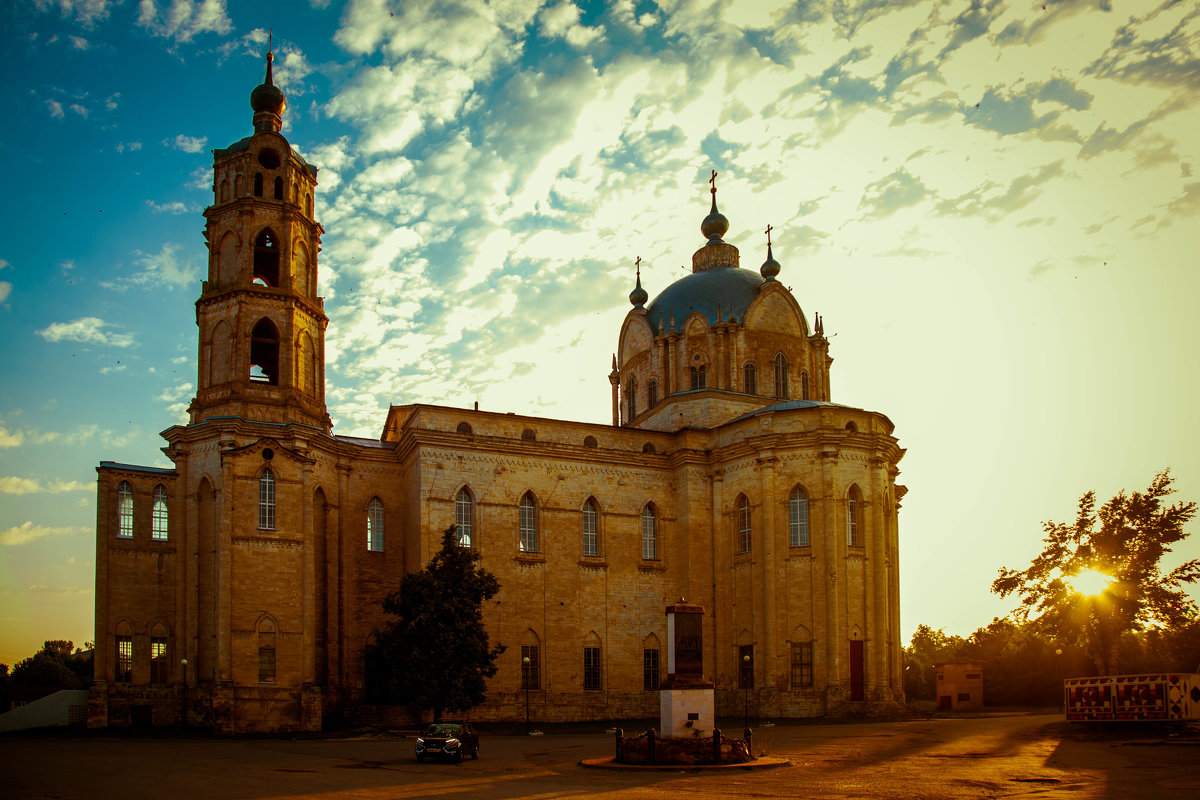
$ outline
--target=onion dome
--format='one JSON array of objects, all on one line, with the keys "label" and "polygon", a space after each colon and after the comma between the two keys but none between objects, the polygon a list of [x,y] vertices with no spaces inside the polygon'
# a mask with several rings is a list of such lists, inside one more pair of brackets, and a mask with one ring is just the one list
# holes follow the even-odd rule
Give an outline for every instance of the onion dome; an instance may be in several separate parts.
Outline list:
[{"label": "onion dome", "polygon": [[281,117],[286,107],[286,100],[282,91],[273,84],[272,70],[273,54],[269,49],[266,58],[266,73],[264,82],[255,88],[250,94],[250,104],[255,113],[255,126],[256,130],[268,129],[278,131],[281,126]]},{"label": "onion dome", "polygon": [[644,305],[648,299],[648,294],[645,289],[641,286],[640,279],[640,268],[641,258],[637,258],[637,275],[635,289],[629,294],[629,301],[634,307],[639,309],[644,307]]},{"label": "onion dome", "polygon": [[772,247],[770,238],[770,234],[773,229],[769,224],[766,230],[768,240],[768,247],[767,258],[760,269],[760,273],[766,281],[772,281],[779,274],[781,267],[779,263],[774,258],[772,252]]},{"label": "onion dome", "polygon": [[716,195],[715,178],[717,173],[713,171],[711,181],[713,185],[711,189],[712,200],[710,212],[703,220],[701,226],[701,233],[712,243],[721,242],[721,237],[729,230],[729,220],[719,212],[716,202]]}]

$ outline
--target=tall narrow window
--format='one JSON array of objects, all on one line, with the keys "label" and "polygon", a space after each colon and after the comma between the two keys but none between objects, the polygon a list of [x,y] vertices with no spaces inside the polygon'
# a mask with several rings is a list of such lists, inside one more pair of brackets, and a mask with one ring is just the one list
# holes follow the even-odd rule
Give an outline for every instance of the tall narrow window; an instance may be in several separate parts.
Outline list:
[{"label": "tall narrow window", "polygon": [[753,395],[757,395],[756,366],[751,362],[747,362],[743,368],[743,372],[744,392]]},{"label": "tall narrow window", "polygon": [[590,498],[585,502],[582,512],[582,551],[584,556],[599,556],[598,530],[598,515],[595,501]]},{"label": "tall narrow window", "polygon": [[646,560],[654,560],[658,558],[656,516],[652,507],[648,505],[643,508],[641,514],[642,558]]},{"label": "tall narrow window", "polygon": [[749,500],[744,494],[740,494],[737,499],[737,553],[749,553],[752,545],[751,520],[751,510]]},{"label": "tall narrow window", "polygon": [[256,173],[254,180],[253,192],[255,196],[259,197],[263,196],[264,179],[262,173]]},{"label": "tall narrow window", "polygon": [[167,638],[163,636],[151,636],[151,684],[165,684],[168,680]]},{"label": "tall narrow window", "polygon": [[658,383],[654,380],[650,380],[648,383],[648,408],[654,407],[658,402]]},{"label": "tall narrow window", "polygon": [[527,492],[521,497],[519,511],[520,552],[538,553],[539,547],[536,514],[536,507],[531,493]]},{"label": "tall narrow window", "polygon": [[457,528],[458,542],[460,546],[469,547],[473,546],[473,499],[468,490],[464,487],[457,493],[455,503],[455,519]]},{"label": "tall narrow window", "polygon": [[284,189],[282,177],[277,176],[274,180],[274,199],[279,200],[284,200]]},{"label": "tall narrow window", "polygon": [[268,468],[263,470],[259,479],[259,529],[266,530],[274,530],[276,522],[276,481],[272,471]]},{"label": "tall narrow window", "polygon": [[801,371],[801,400],[810,400],[810,381],[807,371]]},{"label": "tall narrow window", "polygon": [[264,229],[255,239],[254,244],[252,281],[260,285],[271,287],[277,287],[279,283],[280,249],[274,233],[269,229]]},{"label": "tall narrow window", "polygon": [[643,687],[645,691],[657,691],[660,687],[660,651],[656,648],[647,648],[643,650]]},{"label": "tall narrow window", "polygon": [[278,331],[271,319],[263,318],[254,326],[251,336],[249,381],[256,383],[277,385],[279,373],[279,336]]},{"label": "tall narrow window", "polygon": [[862,546],[862,500],[861,493],[857,485],[852,485],[847,496],[847,515],[846,519],[847,537],[847,544],[851,546]]},{"label": "tall narrow window", "polygon": [[152,500],[152,524],[151,539],[165,541],[169,538],[169,517],[167,499],[167,492],[161,484],[154,488]]},{"label": "tall narrow window", "polygon": [[601,690],[601,651],[599,647],[588,646],[583,648],[584,654],[583,677],[583,690]]},{"label": "tall narrow window", "polygon": [[115,681],[119,683],[127,683],[132,681],[133,653],[133,643],[132,636],[118,635],[115,638],[116,650]]},{"label": "tall narrow window", "polygon": [[521,689],[526,690],[540,690],[540,674],[539,647],[535,645],[521,645]]},{"label": "tall narrow window", "polygon": [[126,481],[122,481],[119,485],[117,491],[118,537],[133,538],[133,494],[131,485]]},{"label": "tall narrow window", "polygon": [[786,358],[781,352],[775,355],[774,364],[775,397],[778,399],[788,399],[788,362]]},{"label": "tall narrow window", "polygon": [[805,547],[810,545],[809,527],[808,498],[803,489],[798,486],[793,489],[789,499],[789,545],[793,547]]},{"label": "tall narrow window", "polygon": [[258,631],[258,682],[263,683],[274,683],[276,679],[276,631],[274,621],[265,618],[259,622]]},{"label": "tall narrow window", "polygon": [[691,389],[701,389],[706,388],[706,366],[702,366],[690,368]]},{"label": "tall narrow window", "polygon": [[738,688],[743,689],[754,689],[754,668],[753,645],[738,646]]},{"label": "tall narrow window", "polygon": [[635,418],[637,414],[636,401],[636,380],[630,379],[627,383],[626,391],[627,395],[627,408],[629,416],[628,419],[631,420]]},{"label": "tall narrow window", "polygon": [[793,688],[804,688],[811,687],[813,682],[813,648],[811,642],[792,642],[791,647],[791,683]]},{"label": "tall narrow window", "polygon": [[384,552],[384,506],[378,497],[373,497],[369,502],[367,508],[367,542],[368,550],[378,552]]}]

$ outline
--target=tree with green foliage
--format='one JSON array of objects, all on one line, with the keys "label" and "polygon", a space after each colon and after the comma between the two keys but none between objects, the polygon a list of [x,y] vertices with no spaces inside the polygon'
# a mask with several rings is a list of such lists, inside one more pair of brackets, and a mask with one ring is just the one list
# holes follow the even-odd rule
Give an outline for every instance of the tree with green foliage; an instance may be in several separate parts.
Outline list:
[{"label": "tree with green foliage", "polygon": [[[1024,571],[1002,568],[991,589],[1002,597],[1016,593],[1022,601],[1014,613],[1018,619],[1031,622],[1036,630],[1084,646],[1101,675],[1117,674],[1122,634],[1158,626],[1179,627],[1196,616],[1197,609],[1182,586],[1200,579],[1200,559],[1190,559],[1164,575],[1160,563],[1172,546],[1188,536],[1183,527],[1196,514],[1195,502],[1166,505],[1164,499],[1174,492],[1168,469],[1154,477],[1147,491],[1127,495],[1123,490],[1096,511],[1095,492],[1088,492],[1080,499],[1075,523],[1065,524],[1048,521],[1043,524],[1046,534],[1043,550]],[[1092,594],[1073,586],[1073,579],[1090,571],[1107,577],[1107,586]]]},{"label": "tree with green foliage", "polygon": [[368,698],[376,702],[402,704],[433,710],[435,722],[441,719],[443,712],[467,711],[485,699],[486,679],[497,673],[496,659],[505,649],[503,645],[491,646],[482,618],[482,603],[496,595],[500,588],[495,576],[481,567],[479,550],[458,544],[455,525],[444,531],[441,548],[424,569],[404,576],[398,589],[384,598],[383,609],[394,617],[366,650]]},{"label": "tree with green foliage", "polygon": [[934,664],[957,660],[957,654],[965,642],[958,635],[948,635],[941,629],[934,630],[928,625],[920,624],[913,635],[910,644],[904,651],[905,670],[904,675],[905,696],[910,700],[936,700],[937,691]]},{"label": "tree with green foliage", "polygon": [[89,642],[82,648],[75,648],[73,642],[65,640],[50,640],[44,642],[42,649],[29,658],[23,659],[15,664],[8,679],[9,686],[41,689],[46,693],[62,689],[75,689],[86,688],[92,682],[92,665],[93,645]]}]

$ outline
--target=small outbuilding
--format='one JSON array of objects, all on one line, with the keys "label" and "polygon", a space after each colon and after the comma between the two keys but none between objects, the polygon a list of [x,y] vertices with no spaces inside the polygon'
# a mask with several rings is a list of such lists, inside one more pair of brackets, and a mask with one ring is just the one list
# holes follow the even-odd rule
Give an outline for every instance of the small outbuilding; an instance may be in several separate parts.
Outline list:
[{"label": "small outbuilding", "polygon": [[965,661],[935,664],[938,710],[983,710],[983,661]]}]

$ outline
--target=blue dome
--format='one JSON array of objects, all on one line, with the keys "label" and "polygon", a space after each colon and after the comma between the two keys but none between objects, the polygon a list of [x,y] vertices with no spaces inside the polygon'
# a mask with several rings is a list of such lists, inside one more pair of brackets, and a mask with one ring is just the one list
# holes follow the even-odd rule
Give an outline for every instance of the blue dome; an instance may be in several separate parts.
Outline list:
[{"label": "blue dome", "polygon": [[646,307],[646,320],[654,332],[658,333],[660,317],[665,331],[669,331],[673,310],[676,330],[681,330],[686,318],[695,310],[705,315],[711,324],[716,322],[718,305],[724,320],[728,321],[731,313],[741,322],[750,303],[757,295],[765,279],[757,273],[736,267],[712,267],[686,276],[667,287]]}]

